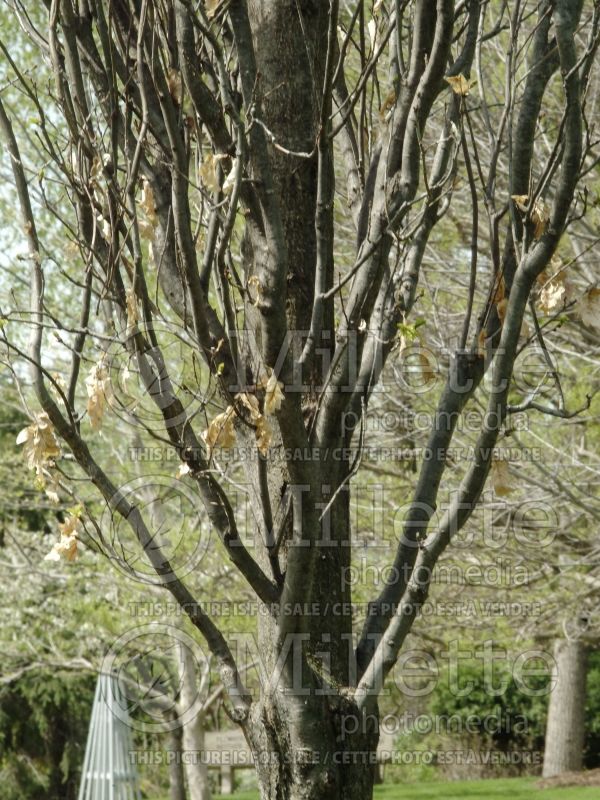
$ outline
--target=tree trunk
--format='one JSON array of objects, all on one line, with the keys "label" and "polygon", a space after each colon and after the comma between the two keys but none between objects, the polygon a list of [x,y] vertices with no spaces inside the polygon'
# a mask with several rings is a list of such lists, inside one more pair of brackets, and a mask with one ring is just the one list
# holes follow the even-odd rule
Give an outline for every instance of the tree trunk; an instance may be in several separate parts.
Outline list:
[{"label": "tree trunk", "polygon": [[[185,720],[182,726],[182,750],[190,756],[184,760],[184,768],[190,800],[211,800],[211,793],[207,765],[201,761],[201,757],[204,751],[205,740],[204,733],[204,714],[199,712],[195,717]],[[196,700],[199,689],[195,673],[195,659],[187,646],[181,643],[179,666],[181,671],[180,678],[180,706],[184,711],[191,708]]]},{"label": "tree trunk", "polygon": [[377,748],[376,713],[366,717],[361,716],[352,702],[338,695],[294,697],[278,692],[269,697],[265,697],[253,707],[246,734],[253,750],[261,800],[368,800],[372,797],[374,773],[373,764]]},{"label": "tree trunk", "polygon": [[211,793],[207,765],[200,760],[204,750],[205,741],[204,732],[204,716],[199,714],[196,718],[183,726],[183,748],[185,752],[194,754],[193,758],[185,760],[184,766],[190,800],[211,800]]},{"label": "tree trunk", "polygon": [[[276,646],[277,629],[271,616],[263,615],[259,620],[261,660],[264,664],[260,694],[253,706],[244,732],[253,753],[262,800],[367,800],[372,797],[375,759],[378,739],[378,710],[375,702],[366,714],[362,714],[349,696],[355,683],[356,666],[352,643],[349,587],[340,580],[336,583],[327,580],[326,567],[336,560],[345,563],[348,549],[349,529],[348,492],[340,491],[332,505],[328,530],[320,547],[315,576],[314,602],[320,613],[311,632],[291,634],[280,655]],[[337,606],[343,610],[330,611]]]},{"label": "tree trunk", "polygon": [[543,773],[543,777],[551,777],[567,771],[577,771],[582,770],[584,738],[584,712],[586,685],[587,654],[583,642],[577,641],[556,640],[554,649],[555,667],[554,676],[556,684],[550,698],[546,734]]},{"label": "tree trunk", "polygon": [[182,755],[182,733],[181,728],[177,726],[170,733],[169,740],[170,738],[169,747],[171,759],[169,765],[169,796],[170,800],[186,800],[184,774],[181,755]]}]

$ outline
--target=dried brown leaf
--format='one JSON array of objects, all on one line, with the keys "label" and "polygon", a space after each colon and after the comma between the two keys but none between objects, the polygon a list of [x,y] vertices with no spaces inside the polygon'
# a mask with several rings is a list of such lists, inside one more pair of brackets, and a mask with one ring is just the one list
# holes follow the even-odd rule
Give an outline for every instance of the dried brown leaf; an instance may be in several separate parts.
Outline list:
[{"label": "dried brown leaf", "polygon": [[600,329],[600,288],[594,287],[590,287],[579,300],[577,306],[577,310],[582,321],[588,326]]},{"label": "dried brown leaf", "polygon": [[459,74],[455,76],[446,76],[444,79],[450,86],[455,94],[462,96],[466,96],[469,94],[470,90],[476,83],[476,81],[467,79],[463,74]]}]

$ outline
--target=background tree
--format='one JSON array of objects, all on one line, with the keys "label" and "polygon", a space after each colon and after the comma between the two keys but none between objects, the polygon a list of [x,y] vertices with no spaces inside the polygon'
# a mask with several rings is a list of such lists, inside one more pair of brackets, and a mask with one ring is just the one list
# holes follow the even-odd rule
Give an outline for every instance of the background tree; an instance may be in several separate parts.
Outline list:
[{"label": "background tree", "polygon": [[[19,2],[9,3],[48,69],[32,75],[2,46],[20,106],[0,100],[0,124],[18,196],[32,282],[12,295],[3,340],[18,379],[26,362],[39,411],[19,438],[31,467],[52,496],[68,491],[85,498],[92,483],[107,507],[99,521],[89,505],[66,520],[53,554],[72,557],[78,547],[78,519],[107,555],[123,561],[126,522],[162,585],[181,605],[213,654],[228,698],[230,715],[242,728],[253,750],[262,797],[369,797],[373,785],[369,754],[377,742],[377,696],[427,596],[434,565],[475,510],[510,411],[572,415],[560,395],[543,404],[534,393],[512,404],[511,380],[528,308],[539,344],[545,337],[529,304],[533,292],[554,292],[562,309],[562,274],[584,250],[568,247],[588,207],[584,181],[597,162],[592,118],[600,10],[596,3],[562,0],[514,5],[446,0],[366,4],[229,2],[208,4],[53,0],[38,20]],[[395,344],[409,373],[428,384],[434,368],[410,314],[418,303],[425,319],[444,303],[436,408],[393,563],[395,575],[372,601],[355,648],[350,585],[343,579],[352,559],[349,488],[365,443],[362,421]],[[198,602],[202,589],[175,557],[184,554],[188,567],[197,542],[187,537],[175,551],[160,529],[170,501],[165,491],[142,513],[147,485],[132,486],[99,432],[113,417],[132,423],[132,442],[174,448],[182,464],[180,475],[201,502],[224,551],[267,613],[259,616],[258,632],[265,676],[257,697],[244,685],[231,643]],[[424,295],[427,253],[438,248],[454,208],[456,221],[470,230],[469,243],[456,251],[469,265],[450,274],[435,304]],[[472,454],[452,471],[445,456],[461,417],[474,402],[484,406]],[[48,214],[70,242],[69,258],[51,250],[37,233],[40,214]],[[580,300],[580,314],[596,322],[598,290],[590,286]],[[254,515],[255,537],[246,537],[238,516],[249,507]],[[436,514],[441,487],[456,489],[443,514]],[[25,108],[32,115],[35,138],[24,133]],[[360,721],[351,736],[342,722],[348,715]]]},{"label": "background tree", "polygon": [[[196,648],[191,652],[189,633],[182,624],[184,617],[165,607],[164,599],[154,586],[131,581],[136,561],[132,556],[127,577],[114,559],[110,562],[81,531],[87,546],[86,559],[76,565],[44,560],[73,509],[72,498],[63,503],[55,502],[33,485],[15,439],[28,420],[20,410],[14,384],[1,374],[3,405],[0,420],[0,439],[6,456],[0,470],[2,490],[0,568],[3,584],[0,635],[0,769],[7,796],[15,800],[38,796],[54,800],[77,795],[97,673],[117,669],[134,724],[134,747],[147,747],[152,738],[155,747],[173,747],[166,740],[177,731],[186,750],[201,753],[205,727],[213,727],[218,720],[222,691],[218,685],[209,690],[211,665]],[[185,768],[191,800],[211,798],[207,772],[199,759],[172,761],[170,766]],[[195,578],[215,587],[227,576],[227,570],[205,558]],[[144,771],[142,785],[146,791],[157,793],[168,776],[160,767]],[[153,670],[150,682],[139,664]],[[217,588],[211,593],[216,603],[220,595]],[[128,641],[120,646],[125,633]]]}]

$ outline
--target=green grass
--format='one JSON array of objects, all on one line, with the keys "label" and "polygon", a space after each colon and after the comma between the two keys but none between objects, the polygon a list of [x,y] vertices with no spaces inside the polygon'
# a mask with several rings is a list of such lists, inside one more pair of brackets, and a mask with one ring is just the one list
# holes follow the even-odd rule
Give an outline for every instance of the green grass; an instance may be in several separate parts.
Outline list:
[{"label": "green grass", "polygon": [[[410,784],[386,784],[375,788],[374,800],[458,800],[464,798],[481,798],[481,800],[598,800],[600,793],[598,787],[576,787],[556,789],[536,789],[534,778],[507,779]],[[257,792],[240,792],[229,796],[220,796],[224,800],[260,800]]]},{"label": "green grass", "polygon": [[555,789],[539,789],[535,787],[535,778],[518,778],[514,779],[506,779],[394,785],[390,784],[375,788],[375,800],[432,800],[454,798],[478,798],[489,800],[588,800],[598,799],[598,787],[578,787]]}]

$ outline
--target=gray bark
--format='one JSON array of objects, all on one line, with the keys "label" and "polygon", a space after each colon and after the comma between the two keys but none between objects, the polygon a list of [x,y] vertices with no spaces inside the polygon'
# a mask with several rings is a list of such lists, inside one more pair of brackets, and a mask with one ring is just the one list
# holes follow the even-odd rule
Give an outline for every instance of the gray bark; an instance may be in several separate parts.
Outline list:
[{"label": "gray bark", "polygon": [[584,714],[586,691],[587,652],[582,641],[570,641],[559,639],[555,641],[554,651],[555,667],[553,677],[556,683],[550,697],[547,723],[543,770],[543,777],[552,777],[568,771],[578,771],[582,769],[585,728]]},{"label": "gray bark", "polygon": [[[207,767],[200,758],[204,750],[204,714],[200,712],[191,719],[185,719],[182,728],[182,747],[184,752],[191,755],[184,760],[184,770],[188,788],[189,800],[211,800],[211,793]],[[195,673],[195,660],[188,647],[181,643],[180,648],[180,698],[179,703],[183,712],[192,707],[197,697],[199,689]]]},{"label": "gray bark", "polygon": [[187,800],[186,796],[184,774],[183,766],[181,757],[182,753],[182,732],[180,727],[174,727],[169,736],[169,748],[172,758],[169,765],[169,796],[170,800]]}]

